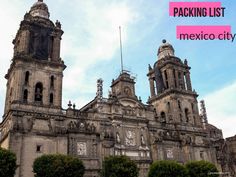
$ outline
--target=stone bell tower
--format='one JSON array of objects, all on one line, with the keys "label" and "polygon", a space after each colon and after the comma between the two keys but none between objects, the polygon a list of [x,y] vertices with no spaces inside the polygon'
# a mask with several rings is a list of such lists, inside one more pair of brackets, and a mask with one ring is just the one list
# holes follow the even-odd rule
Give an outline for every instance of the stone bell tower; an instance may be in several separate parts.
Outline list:
[{"label": "stone bell tower", "polygon": [[116,80],[113,80],[112,83],[111,87],[112,89],[112,93],[118,97],[122,98],[123,97],[127,97],[135,99],[137,99],[137,96],[135,94],[135,82],[133,77],[127,71],[123,71]]},{"label": "stone bell tower", "polygon": [[20,23],[20,27],[13,42],[14,46],[14,53],[11,65],[5,77],[7,80],[7,89],[5,105],[5,114],[6,116],[11,109],[22,108],[26,110],[31,109],[34,107],[45,109],[50,108],[56,110],[61,110],[62,90],[62,85],[63,71],[66,67],[60,57],[60,47],[61,37],[63,33],[60,22],[53,23],[49,18],[49,13],[47,5],[42,0],[38,0],[31,8],[29,12],[25,14],[23,21]]},{"label": "stone bell tower", "polygon": [[[13,42],[14,48],[14,52],[11,65],[5,77],[7,80],[7,89],[3,119],[0,125],[0,146],[4,148],[9,149],[15,153],[17,157],[17,163],[19,166],[16,171],[16,177],[33,177],[32,166],[34,159],[42,153],[66,153],[66,140],[60,137],[53,138],[52,134],[58,130],[53,129],[55,117],[59,118],[62,114],[61,101],[62,103],[62,89],[63,71],[66,67],[60,56],[60,47],[61,37],[63,33],[60,22],[53,23],[49,18],[49,13],[47,5],[41,0],[38,0],[31,8],[29,12],[25,14],[24,19],[21,21],[19,29]],[[62,145],[64,142],[65,146]]]},{"label": "stone bell tower", "polygon": [[190,68],[186,59],[183,61],[175,56],[175,52],[172,45],[163,40],[162,44],[158,50],[158,59],[152,68],[149,64],[149,71],[147,75],[149,79],[150,87],[150,91],[151,95],[148,102],[153,105],[157,112],[158,117],[160,122],[171,123],[185,125],[201,127],[202,125],[199,114],[198,110],[197,99],[197,93],[192,90],[190,75]]}]

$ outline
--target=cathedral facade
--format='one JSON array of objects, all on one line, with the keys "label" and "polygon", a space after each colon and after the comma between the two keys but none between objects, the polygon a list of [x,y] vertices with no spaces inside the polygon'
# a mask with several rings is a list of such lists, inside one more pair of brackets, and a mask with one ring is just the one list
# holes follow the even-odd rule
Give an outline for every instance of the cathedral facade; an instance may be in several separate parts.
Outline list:
[{"label": "cathedral facade", "polygon": [[[128,72],[122,71],[118,77],[112,80],[110,93],[107,99],[103,97],[103,79],[98,79],[96,97],[90,102],[80,109],[76,109],[69,101],[67,110],[62,108],[62,90],[63,72],[66,66],[60,56],[60,44],[63,33],[60,22],[53,23],[49,18],[48,6],[40,0],[31,7],[30,11],[26,13],[14,40],[14,52],[12,62],[6,75],[7,83],[7,89],[3,119],[0,125],[0,143],[1,147],[9,149],[16,153],[18,166],[15,177],[33,177],[32,166],[34,159],[44,154],[51,154],[60,153],[79,157],[83,161],[86,168],[85,177],[99,177],[104,157],[114,155],[126,155],[138,163],[140,177],[146,177],[151,163],[156,160],[175,160],[180,163],[185,163],[194,160],[205,160],[216,164],[219,170],[235,171],[236,138],[234,137],[224,141],[221,130],[208,123],[203,100],[201,103],[200,114],[199,111],[196,91],[192,89],[190,70],[187,60],[183,61],[175,55],[174,47],[165,41],[160,45],[154,65],[149,65],[147,76],[150,84],[150,96],[146,105],[135,94],[135,80]],[[233,155],[226,156],[231,151]],[[228,162],[233,162],[230,167]]]}]

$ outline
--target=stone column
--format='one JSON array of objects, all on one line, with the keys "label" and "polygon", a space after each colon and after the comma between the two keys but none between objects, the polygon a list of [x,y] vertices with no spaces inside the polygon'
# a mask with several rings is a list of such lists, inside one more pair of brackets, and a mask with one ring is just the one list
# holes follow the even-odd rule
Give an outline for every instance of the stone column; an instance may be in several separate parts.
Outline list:
[{"label": "stone column", "polygon": [[181,83],[183,87],[182,89],[186,90],[185,85],[184,77],[184,73],[182,71],[181,74]]},{"label": "stone column", "polygon": [[171,88],[175,88],[175,84],[173,72],[173,69],[169,69],[168,68],[167,73],[169,84],[170,89]]},{"label": "stone column", "polygon": [[179,88],[179,83],[178,72],[179,71],[175,70],[176,82],[176,87]]},{"label": "stone column", "polygon": [[13,87],[15,91],[14,91],[15,93],[13,97],[13,101],[17,100],[18,101],[22,100],[23,96],[23,90],[22,86],[23,88],[24,78],[23,80],[24,76],[23,78],[24,73],[20,70],[17,70],[15,75],[14,78],[15,76],[14,80],[15,80],[13,85],[11,86]]},{"label": "stone column", "polygon": [[60,45],[61,39],[60,34],[59,36],[58,34],[54,36],[53,44],[52,51],[53,49],[52,56],[52,60],[55,61],[59,61],[60,57]]},{"label": "stone column", "polygon": [[28,54],[29,48],[30,33],[28,30],[24,30],[26,31],[22,31],[20,39],[19,52],[24,52],[22,53]]},{"label": "stone column", "polygon": [[192,91],[191,81],[190,77],[190,73],[188,71],[185,75],[186,79],[187,90]]},{"label": "stone column", "polygon": [[151,97],[154,97],[156,95],[155,92],[154,83],[154,79],[150,77],[149,78],[150,89]]},{"label": "stone column", "polygon": [[56,92],[54,93],[55,95],[55,106],[61,107],[62,97],[62,81],[63,75],[61,74],[62,75],[58,75],[57,78],[56,83],[57,81]]},{"label": "stone column", "polygon": [[30,36],[30,32],[28,30],[25,32],[25,36],[24,47],[24,51],[27,55],[29,52],[29,48]]},{"label": "stone column", "polygon": [[162,74],[163,81],[165,88],[167,88],[167,84],[166,83],[167,79],[165,75],[165,72],[161,71],[161,76]]},{"label": "stone column", "polygon": [[6,88],[6,94],[5,105],[4,114],[7,113],[8,109],[9,109],[9,105],[10,93],[10,88],[9,84],[10,86],[9,82],[9,78],[6,85],[7,90]]}]

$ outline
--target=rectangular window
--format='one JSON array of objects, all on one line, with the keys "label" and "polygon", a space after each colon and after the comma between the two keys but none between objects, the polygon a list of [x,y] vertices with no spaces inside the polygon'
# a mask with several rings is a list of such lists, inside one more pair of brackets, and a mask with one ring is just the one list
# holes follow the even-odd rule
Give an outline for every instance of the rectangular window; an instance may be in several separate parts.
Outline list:
[{"label": "rectangular window", "polygon": [[42,151],[42,145],[36,145],[36,151],[37,153],[41,153]]}]

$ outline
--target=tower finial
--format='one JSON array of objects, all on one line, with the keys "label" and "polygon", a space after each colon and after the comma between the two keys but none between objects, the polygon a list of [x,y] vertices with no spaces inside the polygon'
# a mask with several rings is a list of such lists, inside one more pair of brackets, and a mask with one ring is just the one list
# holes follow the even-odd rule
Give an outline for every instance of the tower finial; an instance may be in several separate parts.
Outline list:
[{"label": "tower finial", "polygon": [[96,95],[98,96],[96,96],[99,101],[101,101],[103,97],[103,81],[101,78],[97,80],[97,92]]},{"label": "tower finial", "polygon": [[121,60],[121,72],[122,74],[124,70],[123,67],[123,57],[122,48],[122,44],[121,31],[121,26],[119,26],[119,30],[120,40],[120,46]]},{"label": "tower finial", "polygon": [[43,0],[38,0],[38,2],[43,2]]},{"label": "tower finial", "polygon": [[164,40],[163,38],[162,43],[166,43],[167,42],[165,38]]},{"label": "tower finial", "polygon": [[200,115],[202,119],[202,122],[205,129],[205,125],[208,124],[207,112],[206,111],[205,101],[203,100],[201,100],[200,103]]}]

